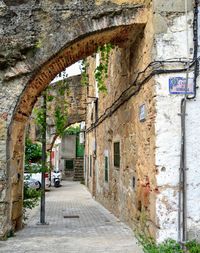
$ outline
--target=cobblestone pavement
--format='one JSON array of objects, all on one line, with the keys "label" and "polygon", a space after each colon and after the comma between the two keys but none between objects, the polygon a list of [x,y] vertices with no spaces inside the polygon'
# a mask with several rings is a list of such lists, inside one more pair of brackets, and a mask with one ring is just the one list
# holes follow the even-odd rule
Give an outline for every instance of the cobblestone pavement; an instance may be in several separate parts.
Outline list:
[{"label": "cobblestone pavement", "polygon": [[[0,253],[53,253],[136,253],[142,253],[142,250],[139,248],[132,232],[125,224],[121,222],[107,210],[98,203],[92,199],[90,194],[84,186],[78,183],[63,181],[61,188],[52,188],[52,190],[46,194],[46,220],[50,225],[37,225],[39,218],[39,207],[35,208],[31,213],[27,226],[22,230],[16,233],[15,237],[10,238],[6,241],[0,241]],[[68,218],[64,218],[64,216],[68,216]]]}]

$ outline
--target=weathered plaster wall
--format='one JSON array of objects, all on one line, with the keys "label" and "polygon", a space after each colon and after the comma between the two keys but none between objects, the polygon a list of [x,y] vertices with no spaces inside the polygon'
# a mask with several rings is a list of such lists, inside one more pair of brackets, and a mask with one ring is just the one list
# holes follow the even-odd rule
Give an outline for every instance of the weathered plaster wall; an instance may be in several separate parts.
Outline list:
[{"label": "weathered plaster wall", "polygon": [[[156,76],[156,121],[155,125],[156,133],[156,164],[157,172],[156,179],[159,192],[156,201],[156,211],[157,223],[160,228],[157,232],[157,240],[161,241],[167,238],[171,238],[178,239],[178,191],[181,145],[181,127],[180,106],[183,95],[169,95],[169,77],[186,77],[186,73],[174,73],[172,74],[164,74]],[[155,1],[156,21],[160,21],[157,26],[156,31],[154,52],[155,60],[164,61],[168,60],[187,59],[192,60],[193,56],[193,22],[192,1],[188,1],[188,28],[189,50],[189,56],[187,51],[186,20],[183,3],[181,1],[174,6],[173,13],[169,7],[173,4],[172,2],[164,6],[159,6],[158,1]],[[187,105],[186,128],[186,141],[187,165],[188,169],[187,174],[188,191],[187,194],[188,198],[187,203],[188,217],[187,221],[190,238],[194,238],[194,230],[198,231],[200,225],[198,215],[200,211],[200,207],[197,201],[200,195],[199,187],[200,179],[198,171],[199,164],[198,153],[200,140],[195,133],[199,131],[198,112],[198,104],[199,99],[197,93],[197,99],[188,101]],[[184,67],[179,60],[173,68],[180,69]],[[193,69],[188,75],[193,78]],[[167,16],[168,12],[171,15]]]}]

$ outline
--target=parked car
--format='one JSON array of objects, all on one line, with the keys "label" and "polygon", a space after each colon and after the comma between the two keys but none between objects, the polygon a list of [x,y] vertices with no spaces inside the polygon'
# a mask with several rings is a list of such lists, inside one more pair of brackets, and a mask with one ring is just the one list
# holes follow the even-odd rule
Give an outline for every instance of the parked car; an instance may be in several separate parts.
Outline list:
[{"label": "parked car", "polygon": [[24,179],[24,183],[27,187],[32,188],[38,190],[41,188],[41,183],[37,180],[32,178],[28,178],[28,177]]},{"label": "parked car", "polygon": [[[42,173],[40,172],[41,166],[41,164],[32,163],[31,165],[30,163],[28,170],[27,169],[24,173],[24,178],[28,179],[32,179],[38,182],[39,182],[40,188],[41,186],[41,177]],[[49,176],[47,171],[45,174],[45,187],[48,186],[49,186]]]}]

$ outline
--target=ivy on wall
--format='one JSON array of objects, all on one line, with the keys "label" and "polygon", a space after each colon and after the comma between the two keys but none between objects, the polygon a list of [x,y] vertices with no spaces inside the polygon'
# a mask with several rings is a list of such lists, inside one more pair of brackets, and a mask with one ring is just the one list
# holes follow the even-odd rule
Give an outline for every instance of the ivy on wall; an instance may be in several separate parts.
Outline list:
[{"label": "ivy on wall", "polygon": [[84,86],[88,86],[89,84],[89,77],[87,72],[89,65],[90,64],[88,64],[86,59],[83,59],[81,63],[81,84]]},{"label": "ivy on wall", "polygon": [[[54,122],[56,130],[56,134],[60,136],[64,133],[66,123],[68,116],[67,112],[68,106],[66,98],[66,95],[69,95],[69,85],[66,78],[56,83],[56,85],[49,85],[45,91],[46,95],[46,99],[48,111],[51,111],[50,115]],[[96,68],[94,72],[95,79],[97,83],[98,88],[100,92],[108,92],[106,87],[105,82],[108,77],[108,69],[109,59],[111,51],[114,47],[111,43],[109,43],[97,48],[99,49],[97,51],[100,55],[100,63]],[[35,116],[37,125],[39,126],[42,131],[45,119],[44,118],[44,108],[40,107],[34,109]],[[82,60],[82,68],[81,83],[85,86],[89,85],[89,78],[87,73],[89,65],[86,60]]]},{"label": "ivy on wall", "polygon": [[[106,44],[105,44],[97,49],[97,53],[101,54],[100,55],[100,64],[95,68],[94,73],[95,79],[97,83],[98,89],[101,92],[107,92],[107,88],[106,87],[105,82],[108,77],[108,69],[110,54],[112,49],[114,49],[114,45],[113,45],[110,43]],[[85,86],[89,85],[89,77],[87,72],[89,65],[86,59],[83,59],[81,66],[82,64],[81,70],[82,68],[81,79],[81,84]]]},{"label": "ivy on wall", "polygon": [[103,46],[98,48],[98,52],[100,55],[100,63],[96,68],[94,74],[95,72],[95,79],[97,83],[98,88],[100,92],[107,92],[107,88],[106,87],[105,82],[108,77],[108,67],[110,54],[111,50],[115,47],[110,43],[104,45]]}]

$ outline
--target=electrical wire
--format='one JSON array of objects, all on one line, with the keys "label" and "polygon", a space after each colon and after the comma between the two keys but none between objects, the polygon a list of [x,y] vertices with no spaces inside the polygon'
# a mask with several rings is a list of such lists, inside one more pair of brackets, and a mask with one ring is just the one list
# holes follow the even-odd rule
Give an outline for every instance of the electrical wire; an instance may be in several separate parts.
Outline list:
[{"label": "electrical wire", "polygon": [[[133,96],[139,92],[143,85],[153,77],[153,76],[161,74],[179,73],[187,71],[185,67],[177,69],[164,69],[158,68],[151,71],[150,74],[145,77],[139,83],[138,80],[141,75],[148,71],[149,68],[154,67],[156,65],[160,67],[164,67],[166,63],[170,63],[173,61],[156,61],[148,64],[148,66],[142,71],[138,73],[136,77],[134,82],[125,90],[121,93],[119,97],[114,101],[110,107],[106,108],[105,112],[104,112],[94,124],[87,129],[86,128],[86,133],[91,131],[101,123],[107,118],[109,117],[120,107]],[[122,99],[124,95],[124,94],[128,93],[126,99]],[[191,62],[189,68],[192,68],[194,62]],[[121,101],[112,111],[112,109],[121,99]],[[130,91],[133,87],[137,87],[134,91]],[[182,61],[181,63],[185,66],[186,62]],[[179,63],[180,65],[180,62],[174,61],[173,62]]]}]

